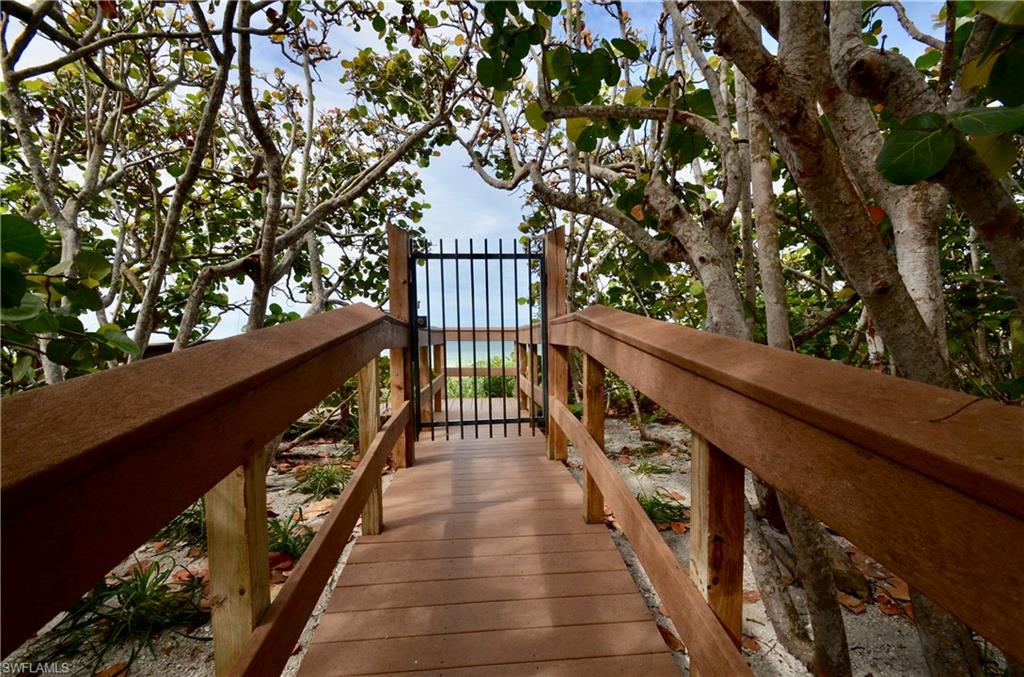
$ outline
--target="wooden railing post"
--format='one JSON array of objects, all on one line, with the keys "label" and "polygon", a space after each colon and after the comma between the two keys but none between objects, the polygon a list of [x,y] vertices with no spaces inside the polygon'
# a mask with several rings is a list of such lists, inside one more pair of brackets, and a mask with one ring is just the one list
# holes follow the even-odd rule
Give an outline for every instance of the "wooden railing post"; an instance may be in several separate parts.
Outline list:
[{"label": "wooden railing post", "polygon": [[[549,327],[554,318],[567,314],[566,277],[566,249],[564,228],[560,227],[549,231],[545,237],[544,263],[546,275],[546,315]],[[544,348],[545,381],[548,385],[548,396],[562,403],[567,403],[569,371],[568,348],[564,346],[555,346],[549,342]],[[547,429],[547,446],[549,460],[567,460],[567,440],[563,431],[549,422]]]},{"label": "wooden railing post", "polygon": [[[434,346],[434,368],[431,380],[443,374],[446,357],[446,345],[443,343]],[[436,390],[433,395],[433,404],[434,412],[440,412],[443,407],[443,400],[445,396],[443,381],[442,387]]]},{"label": "wooden railing post", "polygon": [[[419,389],[429,388],[432,385],[433,375],[430,369],[428,369],[429,362],[430,346],[420,346],[418,350],[419,358]],[[429,421],[431,416],[431,408],[433,398],[428,390],[428,397],[424,398],[421,395],[420,408],[420,413],[421,421]]]},{"label": "wooden railing post", "polygon": [[[394,225],[388,225],[389,298],[389,311],[392,316],[401,321],[409,323],[414,321],[410,318],[409,277],[408,263],[409,249],[409,237],[406,231]],[[402,401],[411,400],[412,390],[417,385],[412,383],[412,356],[410,350],[403,348],[391,348],[390,353],[390,373],[391,408],[394,412]],[[414,445],[416,436],[413,427],[413,417],[411,417],[404,434],[395,447],[395,461],[398,468],[413,466],[414,461]]]},{"label": "wooden railing post", "polygon": [[694,431],[690,447],[691,458],[690,571],[696,585],[737,646],[739,646],[742,626],[742,600],[744,517],[744,467]]},{"label": "wooden railing post", "polygon": [[212,488],[205,496],[205,504],[214,650],[214,671],[217,676],[227,675],[270,603],[266,491],[267,463],[279,444],[279,436]]},{"label": "wooden railing post", "polygon": [[[373,358],[357,373],[359,433],[359,450],[361,455],[366,455],[379,429],[380,412],[378,371],[377,358]],[[380,534],[383,528],[382,477],[379,475],[363,510],[362,519],[362,533],[368,535]]]},{"label": "wooden railing post", "polygon": [[[605,369],[603,365],[588,354],[583,353],[583,424],[600,448],[604,451],[605,441],[604,423],[605,419]],[[604,522],[604,499],[590,472],[584,464],[583,481],[584,505],[584,517],[587,523],[597,524]]]}]

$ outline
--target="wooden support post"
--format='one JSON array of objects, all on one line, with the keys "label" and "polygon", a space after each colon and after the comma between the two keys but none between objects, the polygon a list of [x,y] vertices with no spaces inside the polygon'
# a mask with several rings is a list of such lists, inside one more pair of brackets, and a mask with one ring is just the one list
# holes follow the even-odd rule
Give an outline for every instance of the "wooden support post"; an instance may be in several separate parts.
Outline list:
[{"label": "wooden support post", "polygon": [[[566,249],[564,228],[560,227],[549,231],[545,237],[544,263],[546,274],[546,315],[549,327],[553,319],[567,313],[566,278]],[[548,385],[548,396],[567,405],[569,372],[568,349],[563,346],[555,346],[549,343],[544,348],[544,364],[546,372],[545,380]],[[555,425],[550,425],[550,420],[547,429],[548,459],[563,461],[567,459],[567,442],[565,434]]]},{"label": "wooden support post", "polygon": [[[373,358],[357,373],[359,430],[359,446],[360,454],[366,453],[379,430],[380,411],[378,371],[377,358]],[[379,535],[383,529],[382,486],[382,478],[379,474],[362,513],[362,533],[366,535]]]},{"label": "wooden support post", "polygon": [[[418,350],[419,356],[419,386],[420,390],[430,386],[432,382],[432,372],[428,369],[430,348],[429,346],[420,346]],[[425,421],[429,422],[431,415],[431,406],[432,398],[428,393],[428,398],[421,398],[420,407],[420,412],[421,422]]]},{"label": "wooden support post", "polygon": [[205,504],[214,650],[214,671],[217,676],[227,675],[270,603],[266,486],[267,460],[272,456],[281,439],[277,437],[211,489],[205,496]]},{"label": "wooden support post", "polygon": [[[389,294],[389,313],[399,321],[415,323],[410,317],[409,278],[408,272],[409,238],[407,231],[393,225],[388,225]],[[390,355],[391,408],[394,412],[402,402],[411,399],[412,389],[416,385],[411,382],[411,351],[403,348],[391,348]],[[413,429],[413,417],[411,416],[405,432],[395,447],[395,465],[399,468],[412,466],[414,462],[414,446],[416,435]]]},{"label": "wooden support post", "polygon": [[[583,353],[583,424],[601,449],[604,450],[605,440],[604,424],[605,420],[605,369],[603,365],[588,354]],[[584,518],[587,523],[596,524],[604,522],[604,497],[584,464],[583,482],[584,504]]]},{"label": "wooden support post", "polygon": [[690,448],[691,454],[690,571],[696,585],[737,646],[740,642],[742,625],[742,596],[744,544],[744,467],[694,431]]},{"label": "wooden support post", "polygon": [[[443,343],[434,346],[434,372],[432,375],[432,380],[443,373],[446,356],[446,347]],[[443,405],[444,385],[442,382],[442,387],[437,390],[433,396],[433,404],[434,412],[441,412]]]},{"label": "wooden support post", "polygon": [[[537,344],[531,344],[526,347],[527,353],[528,376],[531,386],[539,386],[539,361],[538,348]],[[527,401],[528,405],[532,399],[533,405],[530,412],[530,416],[534,416],[538,414],[542,407],[543,403],[538,401],[527,394]]]}]

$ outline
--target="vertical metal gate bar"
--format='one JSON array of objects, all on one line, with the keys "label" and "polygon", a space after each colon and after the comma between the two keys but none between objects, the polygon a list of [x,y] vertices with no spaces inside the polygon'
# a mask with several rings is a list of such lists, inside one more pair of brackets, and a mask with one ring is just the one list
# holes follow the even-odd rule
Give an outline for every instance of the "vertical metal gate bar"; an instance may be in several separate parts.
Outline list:
[{"label": "vertical metal gate bar", "polygon": [[442,391],[444,406],[444,415],[445,441],[449,440],[449,429],[450,409],[448,395],[448,375],[447,334],[448,326],[446,320],[446,291],[444,269],[443,246],[443,239],[439,239],[438,243],[440,258],[439,257],[441,295],[442,341],[443,339],[442,362],[439,368],[442,374]]},{"label": "vertical metal gate bar", "polygon": [[487,257],[488,251],[488,242],[485,236],[484,241],[484,253],[485,257],[483,261],[484,271],[484,293],[486,352],[486,369],[487,377],[485,391],[488,402],[488,432],[489,438],[493,438],[493,399],[491,395],[490,389],[493,384],[491,362],[491,347],[490,318],[489,309],[490,305],[489,286],[489,274],[490,262]]},{"label": "vertical metal gate bar", "polygon": [[[530,386],[529,395],[530,404],[529,415],[531,431],[531,435],[536,435],[536,420],[535,413],[536,405],[534,395],[534,374],[538,373],[536,356],[537,352],[534,347],[533,320],[533,295],[532,291],[533,259],[528,256],[527,263],[527,283],[529,337],[530,343],[528,357],[528,365]],[[526,245],[526,253],[530,255],[531,243],[529,240]]]},{"label": "vertical metal gate bar", "polygon": [[514,321],[513,326],[516,332],[513,344],[516,372],[516,377],[514,391],[514,396],[516,405],[517,419],[517,435],[522,436],[522,411],[520,406],[519,387],[519,381],[521,372],[520,363],[520,354],[518,338],[519,318],[519,307],[518,300],[519,296],[518,277],[519,260],[515,258],[516,250],[516,241],[513,237],[512,242],[513,266],[513,294],[515,299],[514,306]]},{"label": "vertical metal gate bar", "polygon": [[479,406],[478,402],[479,398],[479,382],[476,377],[477,361],[477,327],[476,323],[475,282],[473,248],[473,239],[469,238],[469,272],[471,307],[471,318],[472,356],[473,364],[472,368],[473,380],[473,390],[474,400],[473,404],[474,418],[474,438],[479,439]]},{"label": "vertical metal gate bar", "polygon": [[505,390],[509,380],[505,377],[506,363],[506,350],[504,312],[504,268],[503,245],[502,241],[499,237],[498,243],[499,263],[498,267],[499,283],[499,313],[501,368],[501,387],[503,423],[503,436],[508,437],[508,415],[507,408],[508,400]]},{"label": "vertical metal gate bar", "polygon": [[465,426],[462,422],[465,420],[464,409],[463,386],[463,379],[461,370],[463,367],[463,362],[461,353],[462,349],[461,314],[460,305],[461,298],[457,291],[461,289],[460,280],[458,252],[459,254],[458,239],[454,241],[456,286],[457,293],[456,298],[457,347],[457,363],[459,404],[460,426],[460,439],[465,439]]},{"label": "vertical metal gate bar", "polygon": [[[417,283],[416,254],[410,246],[408,260],[409,311],[410,339],[409,343],[410,357],[410,373],[408,377],[407,388],[411,390],[409,397],[413,404],[414,434],[418,437],[421,425],[419,380],[418,335]],[[396,403],[392,401],[392,411],[395,411]]]},{"label": "vertical metal gate bar", "polygon": [[[546,260],[546,242],[542,242],[540,264],[540,311],[541,335],[540,339],[543,350],[543,369],[540,373],[549,374],[546,370],[550,354],[550,348],[548,342],[547,293],[547,273],[545,264]],[[541,419],[544,432],[549,432],[548,420],[549,389],[549,380],[546,376],[542,381],[542,398]]]},{"label": "vertical metal gate bar", "polygon": [[[427,345],[426,349],[428,382],[428,400],[427,405],[430,412],[430,440],[435,440],[435,420],[433,382],[434,378],[433,359],[432,324],[431,303],[430,298],[431,290],[429,270],[431,260],[424,258],[424,281],[427,318],[426,322],[427,336]],[[430,247],[428,242],[427,252],[429,252]]]}]

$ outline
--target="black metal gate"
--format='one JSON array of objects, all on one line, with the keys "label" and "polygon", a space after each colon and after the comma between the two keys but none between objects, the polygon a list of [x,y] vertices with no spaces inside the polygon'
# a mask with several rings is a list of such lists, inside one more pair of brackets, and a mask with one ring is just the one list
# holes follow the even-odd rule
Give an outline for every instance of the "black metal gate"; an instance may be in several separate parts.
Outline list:
[{"label": "black metal gate", "polygon": [[[496,252],[484,238],[482,251],[474,250],[474,240],[469,238],[468,249],[456,239],[446,252],[444,241],[428,242],[424,251],[409,250],[409,285],[411,332],[413,410],[416,430],[428,428],[432,440],[437,435],[465,437],[524,435],[535,434],[547,421],[547,379],[540,378],[541,401],[536,401],[534,376],[529,379],[527,410],[520,408],[522,363],[520,345],[527,345],[533,368],[529,374],[545,373],[538,360],[545,359],[548,329],[545,309],[546,285],[543,243],[498,242]],[[441,388],[440,409],[434,391]],[[493,351],[497,331],[499,350]]]}]

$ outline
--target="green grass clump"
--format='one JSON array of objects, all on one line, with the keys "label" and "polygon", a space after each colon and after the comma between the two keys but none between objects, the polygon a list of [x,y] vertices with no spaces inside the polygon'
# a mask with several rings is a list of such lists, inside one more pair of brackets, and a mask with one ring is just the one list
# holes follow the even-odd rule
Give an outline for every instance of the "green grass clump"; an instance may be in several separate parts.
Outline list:
[{"label": "green grass clump", "polygon": [[646,476],[658,474],[670,474],[674,471],[670,466],[658,464],[645,460],[641,460],[635,465],[634,472],[638,475]]},{"label": "green grass clump", "polygon": [[345,485],[352,476],[352,472],[338,464],[324,464],[320,465],[306,466],[295,473],[300,480],[294,489],[295,492],[311,495],[314,500],[340,495]]},{"label": "green grass clump", "polygon": [[164,541],[171,547],[183,546],[188,547],[198,547],[204,552],[207,547],[205,504],[204,499],[200,498],[156,534],[153,540]]},{"label": "green grass clump", "polygon": [[688,508],[680,501],[671,496],[663,489],[659,489],[652,493],[637,493],[636,498],[653,523],[664,523],[688,521]]},{"label": "green grass clump", "polygon": [[88,656],[89,672],[99,671],[111,649],[121,646],[129,646],[127,665],[131,665],[143,649],[153,650],[153,640],[161,631],[173,628],[195,628],[208,620],[210,611],[202,609],[203,579],[190,576],[180,582],[170,579],[176,567],[171,559],[166,565],[160,562],[138,563],[127,575],[106,577],[74,605],[52,629],[40,637],[28,651],[32,662],[47,663],[82,655]]},{"label": "green grass clump", "polygon": [[268,519],[268,547],[270,551],[289,555],[297,562],[313,538],[315,532],[303,523],[294,515],[282,521],[276,518]]}]

